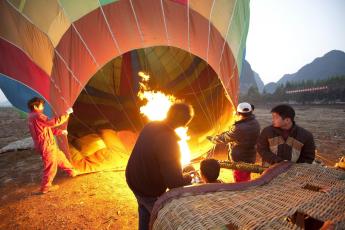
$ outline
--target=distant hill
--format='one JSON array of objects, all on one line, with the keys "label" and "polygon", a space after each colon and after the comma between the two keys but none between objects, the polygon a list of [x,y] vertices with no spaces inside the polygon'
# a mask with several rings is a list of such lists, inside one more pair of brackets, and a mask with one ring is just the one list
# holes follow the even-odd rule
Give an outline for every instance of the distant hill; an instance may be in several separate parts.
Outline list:
[{"label": "distant hill", "polygon": [[263,93],[264,85],[264,84],[259,75],[259,74],[254,71],[253,70],[254,76],[254,78],[256,82],[258,89],[260,93]]},{"label": "distant hill", "polygon": [[262,93],[264,85],[260,77],[256,72],[252,70],[251,66],[245,59],[244,63],[240,78],[240,94],[245,94],[248,92],[249,88],[253,86],[258,88],[260,93],[261,91]]},{"label": "distant hill", "polygon": [[286,84],[288,82],[297,82],[311,80],[321,80],[336,76],[345,75],[345,53],[341,51],[337,50],[333,50],[320,57],[316,58],[315,60],[308,64],[304,66],[294,74],[286,74],[276,83],[270,83],[265,86],[264,91],[270,93],[274,93],[278,85]]},{"label": "distant hill", "polygon": [[267,84],[264,86],[264,92],[272,94],[274,93],[276,89],[278,84],[274,82],[271,82]]},{"label": "distant hill", "polygon": [[276,83],[280,84],[284,84],[289,81],[290,82],[295,82],[307,80],[322,80],[331,77],[345,74],[345,53],[341,51],[337,50],[332,50],[326,54],[322,57],[316,58],[313,62],[302,67],[297,73],[293,74],[286,74]]}]

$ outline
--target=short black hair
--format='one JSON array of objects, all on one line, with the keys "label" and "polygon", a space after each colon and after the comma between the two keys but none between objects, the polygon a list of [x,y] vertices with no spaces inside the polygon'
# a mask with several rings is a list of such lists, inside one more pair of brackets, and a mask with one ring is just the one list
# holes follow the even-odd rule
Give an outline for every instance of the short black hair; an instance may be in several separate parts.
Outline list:
[{"label": "short black hair", "polygon": [[31,99],[27,102],[28,109],[31,111],[35,110],[34,109],[34,106],[40,106],[38,105],[43,104],[44,106],[45,102],[42,98],[36,97],[35,97]]},{"label": "short black hair", "polygon": [[203,160],[200,164],[200,169],[201,173],[208,181],[209,182],[216,182],[220,172],[220,165],[218,161],[214,159],[211,158]]},{"label": "short black hair", "polygon": [[187,166],[183,168],[183,173],[188,173],[196,171],[194,167],[191,165],[187,165]]},{"label": "short black hair", "polygon": [[293,108],[289,105],[285,104],[280,104],[282,105],[275,106],[271,111],[271,113],[275,113],[280,114],[278,115],[282,117],[282,119],[289,118],[292,120],[290,121],[294,121],[295,116],[295,112]]},{"label": "short black hair", "polygon": [[189,104],[182,102],[176,102],[178,103],[174,103],[170,108],[167,115],[167,119],[179,121],[179,123],[186,123],[192,119],[194,115],[194,111],[193,107]]}]

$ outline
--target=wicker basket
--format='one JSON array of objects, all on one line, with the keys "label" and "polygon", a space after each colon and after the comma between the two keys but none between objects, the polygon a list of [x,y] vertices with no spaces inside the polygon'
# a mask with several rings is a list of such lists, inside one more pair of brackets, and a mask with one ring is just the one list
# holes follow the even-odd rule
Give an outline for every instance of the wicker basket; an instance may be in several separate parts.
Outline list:
[{"label": "wicker basket", "polygon": [[299,229],[304,227],[301,223],[295,222],[291,218],[297,214],[320,221],[322,223],[328,220],[332,222],[336,229],[345,229],[345,171],[333,169],[311,164],[294,164],[285,162],[267,170],[261,177],[253,181],[234,184],[206,184],[198,186],[173,189],[165,194],[156,202],[151,218],[151,229],[158,229],[281,229]]}]

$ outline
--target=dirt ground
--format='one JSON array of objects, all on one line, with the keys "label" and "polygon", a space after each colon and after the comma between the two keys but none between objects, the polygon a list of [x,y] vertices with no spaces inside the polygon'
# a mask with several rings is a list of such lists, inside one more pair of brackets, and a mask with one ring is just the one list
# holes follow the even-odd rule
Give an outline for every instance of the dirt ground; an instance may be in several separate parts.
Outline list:
[{"label": "dirt ground", "polygon": [[[41,164],[40,157],[32,151],[24,150],[25,151],[9,152],[0,155],[0,229],[126,229],[137,229],[137,205],[134,197],[126,184],[123,171],[111,171],[84,175],[74,178],[70,178],[60,171],[54,182],[60,186],[60,190],[43,195],[32,195],[38,190],[41,173]],[[338,160],[340,156],[345,155],[345,106],[296,106],[296,122],[313,133],[317,144],[317,159],[328,165],[332,165]],[[12,108],[0,108],[0,148],[13,141],[29,136],[25,119]],[[256,108],[255,113],[263,128],[270,123],[271,117],[269,107]]]}]

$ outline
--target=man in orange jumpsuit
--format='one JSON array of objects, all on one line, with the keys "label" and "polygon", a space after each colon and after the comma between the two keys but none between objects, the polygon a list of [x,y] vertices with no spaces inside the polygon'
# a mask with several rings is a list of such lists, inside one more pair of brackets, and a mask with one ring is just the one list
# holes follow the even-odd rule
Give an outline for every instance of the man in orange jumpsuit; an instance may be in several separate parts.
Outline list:
[{"label": "man in orange jumpsuit", "polygon": [[40,193],[44,194],[48,192],[53,191],[58,189],[58,185],[52,185],[52,182],[57,172],[57,168],[59,167],[73,177],[79,174],[79,173],[71,164],[67,159],[65,155],[58,147],[55,141],[54,135],[67,135],[67,130],[59,129],[55,127],[62,125],[69,119],[69,114],[73,112],[72,108],[69,108],[64,115],[56,118],[50,119],[45,115],[43,113],[45,100],[35,97],[28,101],[28,107],[31,112],[29,113],[28,118],[28,124],[29,128],[35,147],[36,151],[40,153],[43,163],[43,173],[41,186]]}]

